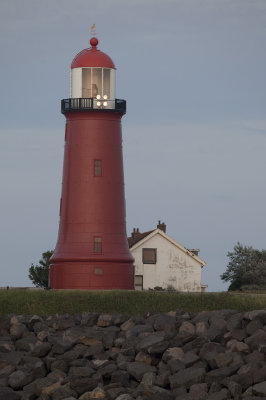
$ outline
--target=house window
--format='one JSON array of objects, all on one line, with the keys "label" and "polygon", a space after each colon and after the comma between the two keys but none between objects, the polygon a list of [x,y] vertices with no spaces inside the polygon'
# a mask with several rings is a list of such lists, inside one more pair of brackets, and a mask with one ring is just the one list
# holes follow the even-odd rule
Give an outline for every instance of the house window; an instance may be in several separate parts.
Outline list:
[{"label": "house window", "polygon": [[95,267],[97,268],[94,268],[94,274],[97,275],[102,275],[103,273],[103,269],[99,267]]},{"label": "house window", "polygon": [[155,248],[143,248],[142,251],[143,264],[156,264],[157,258],[157,249]]},{"label": "house window", "polygon": [[101,177],[102,175],[102,160],[94,160],[94,176],[97,177]]},{"label": "house window", "polygon": [[143,290],[143,275],[135,275],[135,283],[134,281],[135,290]]},{"label": "house window", "polygon": [[94,253],[102,253],[102,238],[100,237],[94,237]]}]

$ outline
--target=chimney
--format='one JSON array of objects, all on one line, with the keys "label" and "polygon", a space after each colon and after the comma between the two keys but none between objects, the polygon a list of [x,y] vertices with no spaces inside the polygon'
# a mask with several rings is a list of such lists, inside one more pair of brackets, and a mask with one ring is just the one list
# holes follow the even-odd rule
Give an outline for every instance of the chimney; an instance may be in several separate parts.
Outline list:
[{"label": "chimney", "polygon": [[161,230],[165,233],[166,233],[166,225],[163,221],[162,224],[160,220],[159,219],[157,226],[157,228]]},{"label": "chimney", "polygon": [[201,249],[188,249],[190,252],[197,256],[198,256],[198,254],[200,250]]},{"label": "chimney", "polygon": [[140,233],[139,232],[139,228],[133,228],[133,230],[131,234],[131,236],[134,240]]}]

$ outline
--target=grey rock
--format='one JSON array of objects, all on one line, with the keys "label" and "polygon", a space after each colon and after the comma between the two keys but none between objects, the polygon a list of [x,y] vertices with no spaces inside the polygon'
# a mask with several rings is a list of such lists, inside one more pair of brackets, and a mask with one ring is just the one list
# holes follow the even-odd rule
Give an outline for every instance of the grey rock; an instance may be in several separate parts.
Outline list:
[{"label": "grey rock", "polygon": [[130,362],[132,363],[127,363],[126,368],[127,368],[127,372],[132,376],[139,382],[141,382],[142,379],[144,374],[148,372],[156,372],[156,368],[147,364],[142,363],[138,362]]},{"label": "grey rock", "polygon": [[147,324],[143,324],[139,325],[134,325],[130,330],[129,328],[126,332],[126,338],[128,338],[132,336],[136,336],[140,334],[140,333],[147,332],[153,332],[153,329],[151,325]]},{"label": "grey rock", "polygon": [[144,373],[144,374],[142,378],[141,383],[141,384],[147,386],[153,386],[155,382],[155,377],[156,377],[155,373],[151,372],[148,372]]},{"label": "grey rock", "polygon": [[48,354],[52,347],[50,343],[46,342],[37,341],[34,346],[31,352],[31,355],[34,356],[39,357],[43,357]]},{"label": "grey rock", "polygon": [[232,331],[237,329],[241,329],[242,327],[242,325],[243,313],[236,313],[232,315],[231,315],[227,321],[226,322],[226,327],[228,331]]},{"label": "grey rock", "polygon": [[30,383],[33,379],[33,378],[32,374],[24,372],[20,370],[16,371],[14,371],[9,377],[8,382],[9,386],[15,390],[21,389],[26,385]]},{"label": "grey rock", "polygon": [[23,333],[27,331],[27,329],[25,325],[21,323],[16,323],[18,324],[12,324],[10,328],[10,334],[12,339],[15,340],[20,339],[22,337]]},{"label": "grey rock", "polygon": [[57,388],[53,391],[52,390],[51,396],[52,400],[65,400],[65,399],[70,397],[77,398],[77,393],[72,389],[71,389],[69,384],[65,384],[67,385],[63,385]]},{"label": "grey rock", "polygon": [[126,394],[122,394],[117,397],[116,400],[133,400],[133,399],[130,395],[125,393]]},{"label": "grey rock", "polygon": [[254,385],[252,389],[253,393],[254,394],[260,396],[265,396],[266,398],[266,381],[264,381],[260,383]]},{"label": "grey rock", "polygon": [[183,358],[181,362],[185,364],[185,367],[190,367],[198,361],[200,360],[199,356],[192,351],[188,351],[190,352],[185,353]]},{"label": "grey rock", "polygon": [[13,389],[9,388],[1,388],[0,386],[0,399],[7,400],[20,400],[21,397],[20,396],[17,392],[13,391]]},{"label": "grey rock", "polygon": [[81,315],[81,320],[80,325],[91,326],[95,325],[98,319],[99,315],[100,314],[95,313],[83,312]]},{"label": "grey rock", "polygon": [[156,335],[158,334],[152,334],[148,336],[141,340],[137,343],[136,348],[138,350],[145,350],[152,346],[153,345],[157,344],[163,341],[165,339],[161,336]]},{"label": "grey rock", "polygon": [[194,335],[196,331],[195,327],[192,322],[186,321],[182,323],[179,329],[179,334],[185,337],[189,336],[193,336]]},{"label": "grey rock", "polygon": [[34,348],[36,344],[37,340],[37,338],[35,337],[29,336],[20,339],[16,341],[16,350],[21,351],[31,352]]},{"label": "grey rock", "polygon": [[182,348],[180,347],[169,347],[164,353],[162,357],[163,361],[167,362],[167,361],[171,359],[182,360],[184,356],[184,352]]},{"label": "grey rock", "polygon": [[266,316],[266,310],[255,310],[247,312],[244,314],[244,318],[248,320],[252,320],[256,318],[262,318],[260,319],[265,320]]},{"label": "grey rock", "polygon": [[224,379],[231,376],[232,375],[237,371],[238,367],[226,366],[228,367],[218,368],[211,371],[206,374],[206,383],[208,383],[210,384],[214,382],[220,382]]},{"label": "grey rock", "polygon": [[149,354],[158,356],[165,352],[169,345],[168,341],[165,341],[165,340],[154,344],[149,347],[148,348],[147,350]]},{"label": "grey rock", "polygon": [[218,392],[211,394],[207,397],[207,400],[224,400],[228,399],[228,390],[224,388],[222,389]]},{"label": "grey rock", "polygon": [[171,390],[178,387],[183,386],[187,388],[196,383],[202,383],[204,380],[206,373],[205,369],[203,368],[199,368],[191,367],[180,371],[173,375],[169,377],[170,383]]},{"label": "grey rock", "polygon": [[262,329],[264,324],[258,319],[253,319],[251,322],[250,321],[246,327],[246,330],[247,334],[251,336],[252,335],[256,333],[259,329]]},{"label": "grey rock", "polygon": [[168,386],[169,384],[170,371],[165,371],[158,374],[155,379],[155,385],[158,386],[162,387],[164,388]]},{"label": "grey rock", "polygon": [[259,349],[257,348],[261,345],[265,345],[266,343],[266,333],[264,330],[260,329],[258,331],[249,337],[245,339],[245,343],[252,349]]}]

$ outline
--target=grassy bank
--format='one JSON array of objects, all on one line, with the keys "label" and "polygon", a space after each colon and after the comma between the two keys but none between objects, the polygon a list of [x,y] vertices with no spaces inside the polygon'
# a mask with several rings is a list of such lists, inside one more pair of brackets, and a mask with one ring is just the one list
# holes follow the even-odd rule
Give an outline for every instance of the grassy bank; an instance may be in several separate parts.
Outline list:
[{"label": "grassy bank", "polygon": [[245,311],[266,308],[266,294],[228,293],[229,292],[194,294],[158,292],[118,291],[76,291],[12,290],[0,290],[0,316],[6,316],[9,314],[33,314],[44,315],[57,313],[62,314],[67,313],[72,314],[86,311],[102,313],[120,313],[137,316],[142,316],[146,311],[155,312],[166,312],[172,310],[181,309],[196,312],[203,310],[228,309],[234,309],[240,311]]}]

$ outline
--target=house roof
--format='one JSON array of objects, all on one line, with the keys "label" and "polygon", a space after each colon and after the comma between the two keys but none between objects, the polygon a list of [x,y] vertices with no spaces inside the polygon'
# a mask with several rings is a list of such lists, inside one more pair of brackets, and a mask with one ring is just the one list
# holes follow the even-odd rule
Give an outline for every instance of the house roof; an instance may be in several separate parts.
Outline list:
[{"label": "house roof", "polygon": [[142,233],[138,232],[133,232],[132,236],[128,238],[129,249],[130,248],[134,246],[134,245],[143,239],[151,233],[153,232],[153,230]]},{"label": "house roof", "polygon": [[151,238],[157,234],[161,235],[164,238],[170,242],[175,246],[188,255],[199,262],[203,267],[207,263],[191,251],[183,246],[168,235],[163,231],[162,230],[157,228],[157,229],[150,231],[142,233],[138,232],[138,230],[134,230],[131,237],[129,238],[128,239],[129,247],[131,251],[142,245],[148,241]]}]

